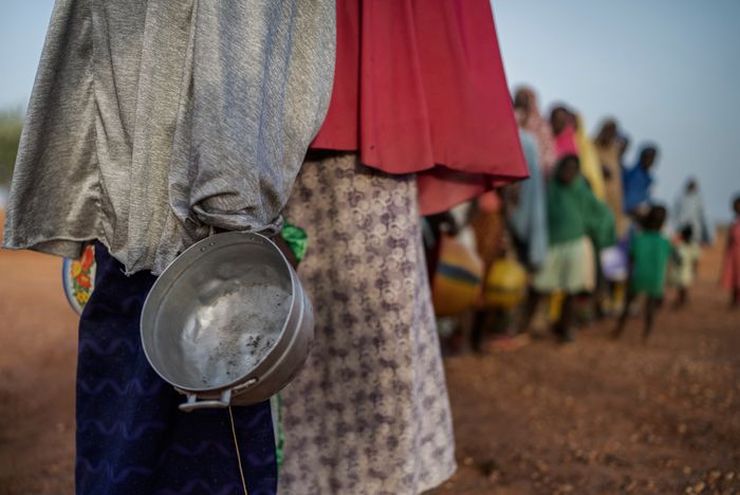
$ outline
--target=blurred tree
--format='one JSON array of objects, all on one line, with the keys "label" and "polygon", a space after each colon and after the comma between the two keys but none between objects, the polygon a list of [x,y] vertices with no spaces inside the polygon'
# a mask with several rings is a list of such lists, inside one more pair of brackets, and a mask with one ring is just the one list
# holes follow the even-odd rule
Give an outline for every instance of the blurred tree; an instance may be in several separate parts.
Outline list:
[{"label": "blurred tree", "polygon": [[12,172],[18,150],[23,121],[22,112],[19,110],[0,110],[0,186],[9,184],[10,180],[12,176]]}]

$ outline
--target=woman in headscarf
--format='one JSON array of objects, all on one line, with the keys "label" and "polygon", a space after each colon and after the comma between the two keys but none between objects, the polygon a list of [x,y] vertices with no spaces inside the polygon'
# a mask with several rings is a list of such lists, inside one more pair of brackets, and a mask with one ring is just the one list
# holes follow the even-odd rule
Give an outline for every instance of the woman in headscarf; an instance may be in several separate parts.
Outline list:
[{"label": "woman in headscarf", "polygon": [[702,196],[699,191],[698,181],[694,178],[689,178],[682,192],[678,196],[674,204],[673,216],[673,224],[675,232],[679,232],[687,226],[691,227],[691,237],[689,242],[704,245],[711,245],[714,239],[714,233],[712,228],[707,220]]},{"label": "woman in headscarf", "polygon": [[727,234],[727,241],[723,263],[721,279],[722,286],[730,292],[730,308],[735,309],[740,308],[740,193],[732,199],[732,213],[734,217],[733,223],[729,226]]},{"label": "woman in headscarf", "polygon": [[603,201],[605,198],[605,191],[604,176],[599,162],[599,158],[595,147],[588,135],[582,116],[578,114],[573,114],[576,132],[575,138],[579,156],[581,163],[581,172],[591,188],[596,198]]},{"label": "woman in headscarf", "polygon": [[556,159],[555,143],[552,129],[549,122],[542,115],[539,108],[536,94],[532,88],[525,86],[521,86],[516,91],[514,97],[514,106],[520,126],[526,131],[530,132],[536,142],[538,157],[540,168],[545,175],[548,175],[554,166]]},{"label": "woman in headscarf", "polygon": [[676,308],[683,307],[687,302],[689,289],[693,282],[701,254],[701,246],[711,245],[714,240],[714,231],[707,220],[703,200],[700,193],[697,180],[692,177],[687,180],[686,185],[675,201],[672,218],[673,228],[676,239],[674,249],[674,255],[671,265],[670,276],[672,284],[677,288]]},{"label": "woman in headscarf", "polygon": [[626,233],[628,226],[628,221],[624,213],[623,203],[622,168],[620,161],[623,142],[619,137],[617,122],[612,119],[606,119],[602,124],[599,132],[594,140],[594,144],[602,170],[605,187],[604,199],[615,217],[618,237],[623,237]]},{"label": "woman in headscarf", "polygon": [[540,168],[535,141],[532,135],[520,128],[520,139],[529,170],[530,177],[522,182],[508,186],[505,190],[505,199],[507,223],[521,262],[531,270],[535,270],[541,266],[545,259],[548,241],[545,203],[546,199],[545,178]]},{"label": "woman in headscarf", "polygon": [[150,367],[141,346],[139,320],[144,301],[158,275],[182,251],[214,230],[255,231],[272,237],[280,231],[282,211],[308,146],[318,130],[329,103],[335,41],[333,0],[264,2],[253,0],[91,2],[56,0],[27,114],[13,179],[4,239],[5,247],[30,249],[75,258],[85,249],[81,266],[92,267],[92,242],[96,259],[95,287],[79,322],[76,416],[76,491],[77,495],[230,494],[276,494],[276,451],[269,401],[245,407],[180,412],[183,398]]},{"label": "woman in headscarf", "polygon": [[648,212],[652,203],[652,189],[654,181],[653,171],[658,155],[657,147],[650,145],[646,145],[641,150],[637,162],[632,168],[623,170],[624,206],[625,212],[638,219],[642,219]]},{"label": "woman in headscarf", "polygon": [[551,110],[550,117],[550,124],[555,140],[555,154],[558,161],[565,156],[572,155],[578,155],[578,147],[576,141],[575,119],[573,114],[568,108],[563,105],[557,105]]},{"label": "woman in headscarf", "polygon": [[421,240],[420,215],[444,211],[499,184],[527,176],[488,0],[402,0],[387,2],[344,0],[337,3],[337,67],[330,111],[299,177],[285,218],[308,231],[310,247],[299,271],[316,309],[316,340],[306,366],[282,394],[286,458],[280,474],[281,493],[292,495],[315,494],[416,494],[439,485],[455,471],[454,444],[449,407]]}]

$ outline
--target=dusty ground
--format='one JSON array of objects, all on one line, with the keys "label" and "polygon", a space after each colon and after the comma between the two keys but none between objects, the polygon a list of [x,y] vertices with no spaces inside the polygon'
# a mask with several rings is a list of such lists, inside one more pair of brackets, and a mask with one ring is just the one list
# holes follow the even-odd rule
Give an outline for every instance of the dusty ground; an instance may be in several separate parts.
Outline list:
[{"label": "dusty ground", "polygon": [[740,314],[728,312],[726,295],[716,288],[720,257],[717,250],[706,253],[690,307],[678,313],[667,308],[661,312],[652,340],[645,346],[640,341],[640,321],[634,320],[619,343],[608,338],[614,322],[603,323],[580,333],[573,345],[560,346],[550,341],[538,341],[517,351],[493,354],[485,357],[464,356],[447,359],[447,372],[457,439],[458,474],[434,494],[480,494],[503,495],[535,494],[702,493],[740,493]]},{"label": "dusty ground", "polygon": [[[447,360],[448,381],[455,418],[459,472],[435,494],[495,494],[740,493],[740,315],[727,312],[725,297],[715,286],[718,256],[715,252],[708,254],[691,308],[679,313],[663,310],[653,339],[646,347],[640,343],[636,326],[630,328],[621,342],[611,342],[607,337],[608,325],[597,326],[581,333],[575,343],[563,348],[545,339],[515,351],[482,357],[464,356]],[[73,402],[77,320],[62,296],[59,260],[37,254],[0,252],[0,494],[72,494],[73,450]]]},{"label": "dusty ground", "polygon": [[61,261],[57,258],[31,253],[0,250],[0,495],[73,494],[74,379],[76,346],[76,316],[69,307],[63,294],[61,282]]}]

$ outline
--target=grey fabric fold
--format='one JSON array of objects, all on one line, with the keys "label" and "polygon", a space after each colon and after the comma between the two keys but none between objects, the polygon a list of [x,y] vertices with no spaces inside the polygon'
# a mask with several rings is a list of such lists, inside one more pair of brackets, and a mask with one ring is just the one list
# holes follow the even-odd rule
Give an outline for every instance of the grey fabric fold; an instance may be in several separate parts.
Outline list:
[{"label": "grey fabric fold", "polygon": [[10,195],[5,230],[5,248],[28,248],[65,256],[77,255],[82,242],[99,239],[130,273],[144,269],[159,274],[180,251],[215,229],[272,232],[280,229],[280,217],[307,148],[323,120],[330,98],[335,50],[334,0],[130,0],[125,2],[58,0],[54,9],[26,119]]}]

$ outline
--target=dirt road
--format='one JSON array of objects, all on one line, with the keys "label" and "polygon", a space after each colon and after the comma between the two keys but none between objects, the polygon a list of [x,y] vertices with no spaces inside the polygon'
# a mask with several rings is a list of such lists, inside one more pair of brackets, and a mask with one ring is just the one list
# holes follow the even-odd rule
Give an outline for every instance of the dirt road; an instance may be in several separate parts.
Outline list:
[{"label": "dirt road", "polygon": [[[636,321],[619,343],[608,340],[609,323],[581,332],[573,345],[559,346],[549,340],[537,341],[519,350],[482,357],[464,356],[447,360],[448,383],[454,412],[459,464],[458,474],[435,493],[466,495],[676,493],[740,494],[740,314],[731,314],[715,284],[719,255],[711,251],[706,257],[691,307],[682,312],[662,311],[653,340],[646,346],[640,343]],[[76,317],[66,304],[60,287],[60,260],[38,254],[0,252],[0,494],[70,494],[73,488],[73,402],[76,341]]]}]

